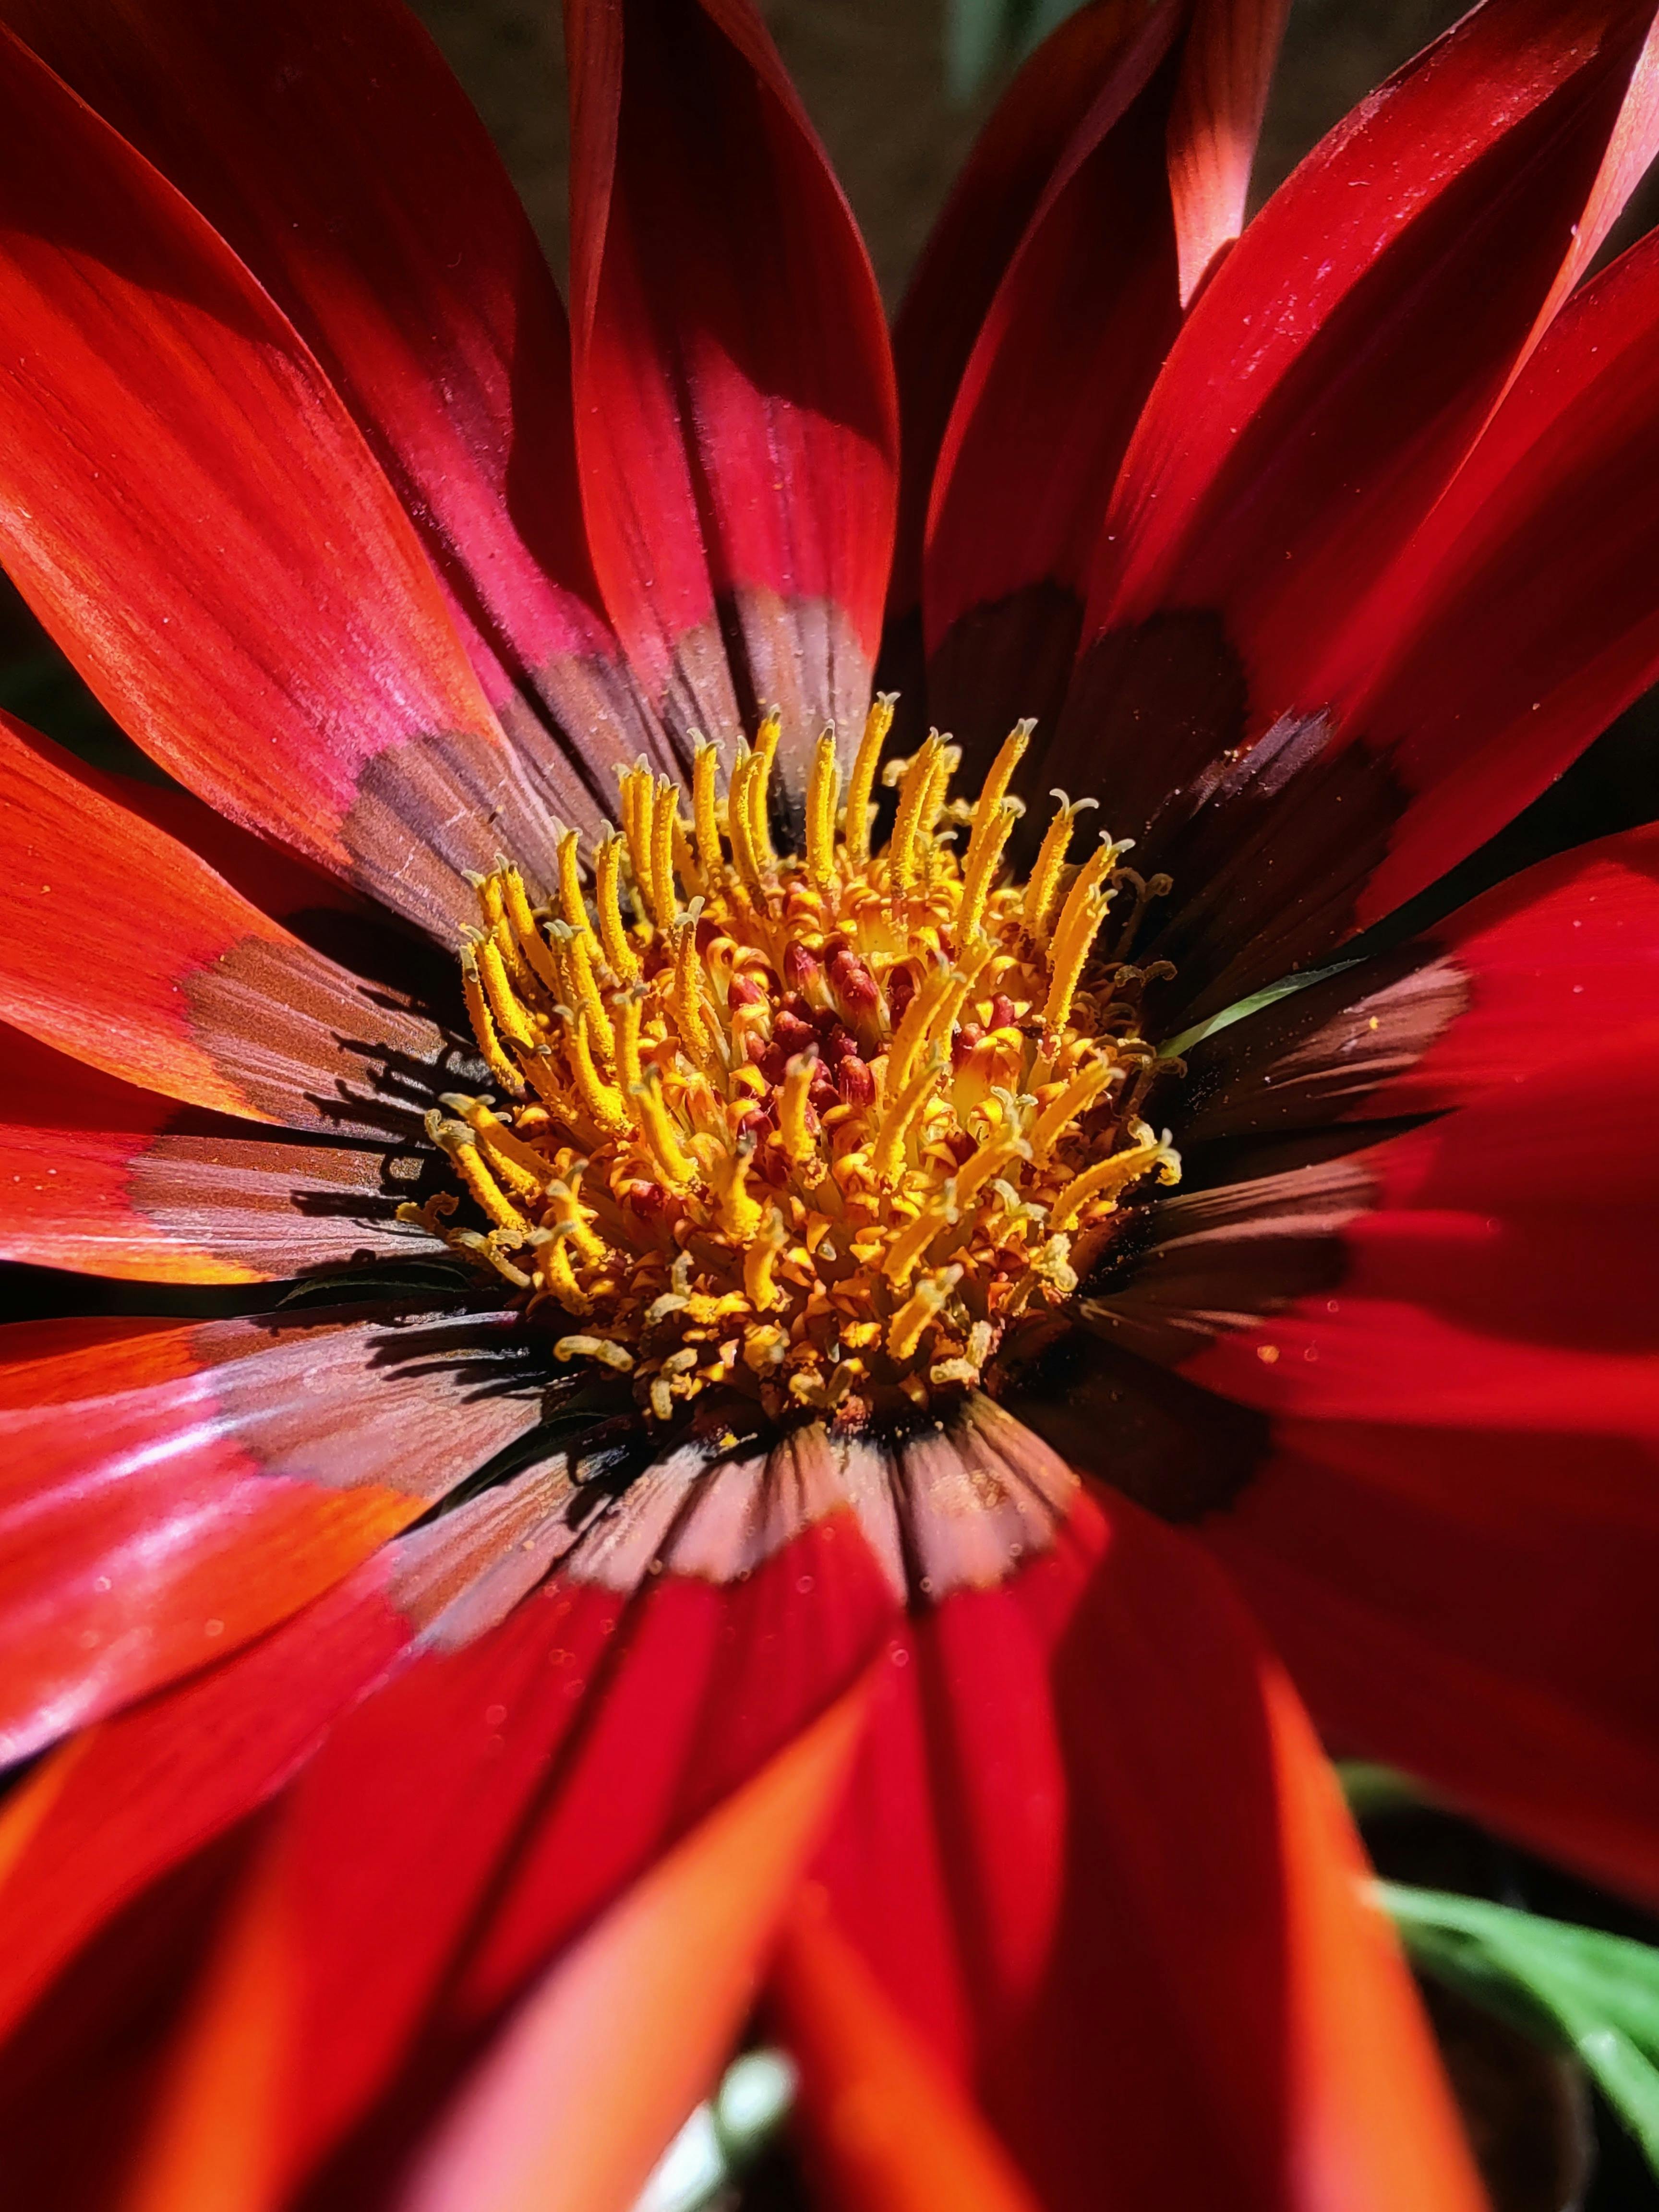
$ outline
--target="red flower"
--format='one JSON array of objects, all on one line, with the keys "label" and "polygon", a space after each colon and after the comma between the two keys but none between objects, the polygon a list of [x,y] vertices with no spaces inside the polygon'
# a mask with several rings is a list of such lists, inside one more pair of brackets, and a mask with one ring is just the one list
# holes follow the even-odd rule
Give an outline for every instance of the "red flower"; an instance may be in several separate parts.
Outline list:
[{"label": "red flower", "polygon": [[[1657,1890],[1653,1114],[1659,1103],[1659,835],[1634,832],[1540,866],[1419,937],[1212,1028],[1215,1015],[1338,950],[1485,840],[1659,673],[1659,240],[1582,282],[1655,141],[1650,4],[1489,0],[1322,143],[1234,245],[1280,5],[1243,0],[1086,9],[1028,67],[981,143],[899,319],[897,387],[863,248],[763,31],[738,0],[570,0],[575,191],[571,328],[478,124],[395,0],[6,0],[0,174],[0,542],[7,568],[93,689],[185,790],[96,774],[10,720],[3,728],[9,1256],[158,1282],[254,1285],[320,1273],[324,1299],[229,1320],[25,1322],[4,1337],[3,1742],[15,1758],[65,1739],[14,1792],[0,1827],[1,2140],[30,2203],[157,2212],[623,2206],[761,1996],[803,2067],[802,2124],[826,2200],[859,2207],[1463,2208],[1480,2199],[1427,2038],[1300,1699],[1328,1741],[1403,1764],[1489,1820],[1613,1882]],[[851,768],[884,610],[914,757],[886,856],[864,860]],[[1095,797],[1119,836],[1043,892],[997,887],[1001,847],[1047,882],[998,785]],[[953,859],[928,714],[956,734],[975,826]],[[696,729],[727,746],[726,812],[679,816]]]}]

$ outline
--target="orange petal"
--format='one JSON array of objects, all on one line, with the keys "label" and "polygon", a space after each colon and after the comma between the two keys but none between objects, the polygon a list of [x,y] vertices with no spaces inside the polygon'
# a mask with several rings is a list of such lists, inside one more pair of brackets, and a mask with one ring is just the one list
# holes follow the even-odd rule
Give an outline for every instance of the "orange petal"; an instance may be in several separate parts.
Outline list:
[{"label": "orange petal", "polygon": [[599,1923],[534,1991],[458,2101],[403,2204],[403,2212],[609,2212],[632,2201],[678,2124],[709,2085],[751,2002],[781,1917],[847,1773],[860,1734],[863,1689],[853,1691],[697,1829]]},{"label": "orange petal", "polygon": [[802,2069],[810,2098],[810,2145],[835,2201],[866,2212],[1035,2212],[1036,2202],[987,2124],[906,2023],[851,1946],[831,1925],[817,1893],[809,1889],[791,1917],[771,1985],[791,2051]]}]

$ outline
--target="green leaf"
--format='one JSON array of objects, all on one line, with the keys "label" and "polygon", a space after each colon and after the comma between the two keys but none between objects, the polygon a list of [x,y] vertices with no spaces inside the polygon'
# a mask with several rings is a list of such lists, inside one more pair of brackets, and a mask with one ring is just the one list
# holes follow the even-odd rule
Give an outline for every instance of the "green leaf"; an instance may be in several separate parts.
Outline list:
[{"label": "green leaf", "polygon": [[1160,1055],[1168,1058],[1181,1057],[1199,1042],[1291,994],[1360,963],[1354,959],[1343,959],[1317,969],[1312,969],[1284,977],[1188,1028],[1159,1046]]},{"label": "green leaf", "polygon": [[1540,2039],[1575,2051],[1640,2146],[1650,2167],[1659,2175],[1659,1951],[1644,1943],[1466,1897],[1382,1881],[1375,1887],[1414,1966]]},{"label": "green leaf", "polygon": [[1419,1807],[1428,1802],[1419,1785],[1399,1771],[1375,1762],[1340,1759],[1334,1762],[1337,1777],[1352,1816],[1359,1821],[1380,1813]]}]

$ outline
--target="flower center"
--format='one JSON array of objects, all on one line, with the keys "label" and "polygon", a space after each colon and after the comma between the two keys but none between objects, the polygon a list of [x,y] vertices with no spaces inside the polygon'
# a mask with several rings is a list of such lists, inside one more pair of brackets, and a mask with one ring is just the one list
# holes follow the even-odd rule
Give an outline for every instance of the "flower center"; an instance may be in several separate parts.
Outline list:
[{"label": "flower center", "polygon": [[[1031,726],[1012,732],[974,805],[948,796],[959,754],[938,734],[884,774],[897,804],[886,848],[872,855],[872,798],[893,702],[872,707],[844,799],[832,732],[819,738],[806,798],[804,855],[780,857],[772,843],[771,781],[780,724],[769,715],[717,796],[717,748],[696,749],[688,823],[676,786],[641,765],[622,775],[622,830],[602,836],[585,886],[574,831],[560,835],[557,896],[533,908],[519,869],[505,862],[477,884],[482,924],[461,955],[466,1000],[480,1051],[507,1103],[450,1093],[428,1127],[489,1227],[441,1232],[502,1274],[532,1310],[562,1323],[554,1354],[631,1375],[639,1401],[659,1421],[714,1384],[747,1392],[773,1417],[810,1408],[851,1422],[927,1405],[934,1394],[976,1382],[1011,1327],[1070,1295],[1104,1249],[1124,1194],[1149,1176],[1175,1182],[1179,1159],[1138,1113],[1156,1058],[1138,1033],[1138,971],[1123,962],[1143,902],[1168,886],[1118,866],[1127,846],[1104,835],[1080,866],[1067,860],[1080,803],[1060,800],[1027,883],[1004,881],[1004,849],[1022,806],[1008,792]],[[1111,955],[1097,950],[1108,908],[1127,891]],[[416,1215],[430,1229],[458,1203],[446,1194]]]}]

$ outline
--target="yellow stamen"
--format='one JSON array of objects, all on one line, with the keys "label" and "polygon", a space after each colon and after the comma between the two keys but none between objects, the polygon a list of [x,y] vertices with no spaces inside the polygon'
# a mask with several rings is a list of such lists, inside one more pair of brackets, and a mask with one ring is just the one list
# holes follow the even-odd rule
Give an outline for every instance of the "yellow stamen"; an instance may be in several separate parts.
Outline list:
[{"label": "yellow stamen", "polygon": [[1047,935],[1077,814],[1096,802],[1087,799],[1072,803],[1062,791],[1056,791],[1050,794],[1060,803],[1046,832],[1028,884],[1023,912],[1024,926],[1039,941]]},{"label": "yellow stamen", "polygon": [[641,988],[618,995],[615,1002],[618,1015],[612,1059],[617,1079],[625,1096],[632,1094],[643,1080],[641,1052],[641,1022],[645,993]]},{"label": "yellow stamen", "polygon": [[568,1237],[556,1233],[548,1236],[538,1246],[535,1261],[545,1290],[567,1310],[576,1316],[584,1316],[592,1310],[592,1301],[582,1289],[575,1276]]},{"label": "yellow stamen", "polygon": [[554,1346],[554,1356],[563,1362],[585,1358],[592,1358],[623,1373],[630,1372],[635,1364],[633,1355],[621,1344],[585,1333],[562,1336]]},{"label": "yellow stamen", "polygon": [[747,1180],[754,1147],[748,1142],[723,1156],[716,1168],[714,1178],[720,1229],[738,1244],[746,1245],[757,1233],[763,1218],[762,1208],[747,1190]]},{"label": "yellow stamen", "polygon": [[713,1033],[704,1010],[702,965],[697,953],[696,921],[682,921],[676,933],[674,978],[672,993],[672,1003],[681,1040],[690,1056],[701,1067],[708,1066],[714,1048]]},{"label": "yellow stamen", "polygon": [[605,957],[614,975],[625,985],[635,981],[641,974],[640,964],[627,936],[622,916],[618,890],[623,841],[614,834],[603,839],[597,851],[595,870],[595,902]]},{"label": "yellow stamen", "polygon": [[970,868],[978,846],[990,833],[1019,763],[1027,748],[1036,722],[1027,720],[1017,722],[996,755],[984,786],[975,804],[968,859],[964,865],[964,878]]},{"label": "yellow stamen", "polygon": [[757,866],[764,872],[776,866],[776,856],[769,835],[769,781],[781,738],[781,716],[775,708],[765,715],[757,732],[753,765],[744,792],[750,842]]},{"label": "yellow stamen", "polygon": [[983,921],[990,887],[1018,811],[1012,803],[1003,802],[984,826],[977,823],[967,865],[962,901],[957,921],[957,942],[964,946],[977,937]]},{"label": "yellow stamen", "polygon": [[680,817],[677,801],[672,820],[674,871],[688,900],[704,893],[707,888],[702,872],[698,864],[686,825]]},{"label": "yellow stamen", "polygon": [[481,1054],[498,1084],[514,1095],[523,1094],[525,1081],[517,1066],[502,1049],[478,973],[476,956],[470,947],[462,951],[463,997]]},{"label": "yellow stamen", "polygon": [[788,1062],[779,1107],[779,1125],[785,1155],[792,1165],[799,1168],[817,1157],[817,1143],[807,1127],[808,1093],[817,1067],[817,1050],[796,1055]]},{"label": "yellow stamen", "polygon": [[871,800],[880,757],[893,721],[897,694],[878,693],[869,708],[849,784],[844,820],[844,839],[848,864],[856,872],[866,867],[870,858]]},{"label": "yellow stamen", "polygon": [[1085,1206],[1103,1194],[1114,1195],[1155,1161],[1162,1149],[1156,1139],[1149,1139],[1097,1162],[1074,1177],[1055,1200],[1049,1212],[1048,1224],[1052,1232],[1065,1232],[1073,1228]]},{"label": "yellow stamen", "polygon": [[1046,1161],[1060,1136],[1090,1109],[1095,1100],[1111,1081],[1115,1072],[1112,1064],[1103,1057],[1086,1061],[1061,1093],[1041,1115],[1031,1133],[1032,1158],[1039,1164]]},{"label": "yellow stamen", "polygon": [[613,1033],[592,969],[588,939],[585,933],[568,932],[562,937],[562,946],[568,970],[571,999],[586,1015],[589,1036],[602,1059],[611,1059],[614,1052]]},{"label": "yellow stamen", "polygon": [[1067,894],[1049,945],[1052,979],[1043,1016],[1046,1029],[1057,1031],[1066,1021],[1079,979],[1110,901],[1110,892],[1101,893],[1097,890],[1119,849],[1104,839],[1078,873]]},{"label": "yellow stamen", "polygon": [[945,1208],[926,1204],[915,1220],[899,1232],[890,1247],[882,1271],[896,1286],[906,1283],[931,1243],[947,1228],[954,1225],[960,1217],[959,1210],[953,1202]]},{"label": "yellow stamen", "polygon": [[1110,902],[1106,897],[1091,900],[1074,920],[1062,950],[1058,934],[1053,949],[1055,963],[1043,1014],[1044,1029],[1051,1038],[1063,1028],[1070,1014],[1075,992],[1095,938]]},{"label": "yellow stamen", "polygon": [[718,828],[717,801],[718,747],[707,740],[698,742],[693,757],[693,817],[697,854],[707,886],[712,889],[723,870],[724,860]]},{"label": "yellow stamen", "polygon": [[580,836],[574,830],[567,831],[560,840],[557,850],[561,913],[567,926],[590,939],[591,950],[596,954],[599,950],[599,939],[594,937],[584,900],[580,872]]},{"label": "yellow stamen", "polygon": [[451,1094],[443,1102],[459,1112],[481,1142],[492,1171],[517,1197],[539,1200],[553,1176],[553,1170],[545,1158],[523,1141],[480,1099],[462,1099]]},{"label": "yellow stamen", "polygon": [[897,1172],[902,1151],[909,1128],[935,1085],[944,1066],[944,1056],[935,1051],[909,1080],[903,1090],[884,1110],[872,1154],[872,1168],[878,1183],[891,1182]]},{"label": "yellow stamen", "polygon": [[943,965],[933,968],[914,993],[889,1048],[885,1083],[890,1096],[900,1092],[909,1079],[917,1055],[926,1042],[936,1012],[951,988],[953,973]]},{"label": "yellow stamen", "polygon": [[909,1360],[916,1352],[922,1334],[941,1310],[962,1274],[960,1267],[951,1267],[939,1278],[926,1278],[918,1284],[910,1297],[889,1324],[887,1344],[891,1358],[900,1362]]},{"label": "yellow stamen", "polygon": [[678,793],[671,781],[665,778],[656,785],[652,826],[651,877],[647,899],[657,927],[665,930],[672,926],[678,909],[673,870],[673,834],[678,814]]},{"label": "yellow stamen", "polygon": [[840,782],[834,726],[825,729],[817,741],[809,787],[806,808],[807,874],[820,888],[828,888],[834,879],[835,830]]},{"label": "yellow stamen", "polygon": [[620,781],[624,832],[634,881],[642,898],[648,898],[651,878],[651,833],[656,783],[642,756],[635,767],[624,772]]},{"label": "yellow stamen", "polygon": [[522,1231],[529,1226],[526,1218],[500,1186],[483,1158],[469,1129],[464,1124],[443,1121],[435,1111],[428,1116],[428,1134],[447,1152],[471,1195],[496,1227]]},{"label": "yellow stamen", "polygon": [[519,949],[537,979],[553,996],[557,997],[558,981],[556,969],[530,906],[520,872],[512,866],[501,872],[505,917]]},{"label": "yellow stamen", "polygon": [[476,948],[477,971],[498,1031],[515,1043],[533,1048],[536,1038],[511,987],[498,945],[493,936],[481,939]]},{"label": "yellow stamen", "polygon": [[598,1261],[605,1259],[608,1249],[592,1227],[590,1216],[579,1202],[580,1176],[585,1163],[577,1161],[570,1182],[555,1181],[549,1188],[549,1196],[556,1225],[586,1261]]},{"label": "yellow stamen", "polygon": [[916,828],[917,846],[925,860],[929,857],[927,849],[934,837],[939,815],[943,808],[951,777],[960,760],[960,749],[941,744],[935,754]]},{"label": "yellow stamen", "polygon": [[958,1210],[965,1211],[983,1185],[1013,1170],[1016,1163],[1029,1156],[1029,1149],[1023,1140],[1012,1139],[984,1146],[957,1172],[954,1203]]},{"label": "yellow stamen", "polygon": [[789,1240],[781,1212],[775,1206],[769,1211],[762,1233],[749,1246],[744,1255],[744,1274],[745,1297],[757,1312],[765,1312],[779,1301],[781,1293],[775,1278],[775,1262]]},{"label": "yellow stamen", "polygon": [[732,842],[734,863],[740,879],[751,889],[760,889],[762,878],[752,833],[752,818],[748,790],[757,764],[755,756],[740,742],[729,781],[726,810],[728,835]]},{"label": "yellow stamen", "polygon": [[934,731],[911,761],[901,784],[895,827],[889,851],[890,872],[896,890],[902,894],[913,886],[917,874],[916,834],[943,741]]},{"label": "yellow stamen", "polygon": [[629,1092],[637,1123],[665,1179],[677,1188],[690,1182],[696,1172],[696,1163],[684,1152],[664,1101],[661,1071],[653,1065]]},{"label": "yellow stamen", "polygon": [[586,1013],[579,1010],[568,1036],[572,1071],[579,1099],[588,1117],[602,1129],[615,1133],[629,1126],[629,1119],[622,1092],[602,1079],[593,1060]]}]

